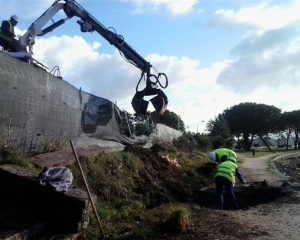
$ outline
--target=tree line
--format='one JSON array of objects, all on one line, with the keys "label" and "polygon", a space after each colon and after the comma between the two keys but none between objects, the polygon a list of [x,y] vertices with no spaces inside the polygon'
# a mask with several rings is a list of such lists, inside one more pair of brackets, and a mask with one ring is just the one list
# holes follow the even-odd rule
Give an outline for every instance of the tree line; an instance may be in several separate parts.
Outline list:
[{"label": "tree line", "polygon": [[272,105],[245,102],[238,104],[226,109],[208,122],[207,127],[208,134],[195,133],[187,131],[185,124],[179,115],[173,112],[168,110],[162,116],[155,112],[150,112],[146,115],[141,115],[131,114],[125,111],[121,111],[122,123],[122,129],[123,133],[130,137],[144,135],[150,135],[153,131],[157,123],[160,123],[183,132],[183,136],[177,141],[178,145],[184,147],[184,150],[190,151],[194,148],[204,150],[211,148],[216,148],[221,146],[232,147],[235,141],[236,148],[242,148],[249,151],[253,143],[254,139],[258,138],[271,150],[266,137],[270,133],[279,133],[286,138],[285,146],[287,150],[289,146],[288,143],[292,141],[295,149],[300,149],[300,110],[296,110],[288,112],[283,112],[278,108]]},{"label": "tree line", "polygon": [[231,144],[230,141],[235,141],[237,146],[246,150],[250,150],[255,136],[259,137],[264,144],[271,150],[264,136],[270,133],[285,133],[286,137],[286,148],[288,148],[289,141],[292,137],[294,145],[294,149],[300,149],[299,130],[300,132],[300,110],[296,110],[282,113],[280,109],[271,105],[261,104],[246,102],[235,105],[225,110],[214,119],[210,120],[207,126],[213,141],[215,145]]},{"label": "tree line", "polygon": [[180,116],[173,112],[168,110],[166,110],[164,114],[160,116],[156,111],[149,112],[145,115],[132,114],[125,111],[120,111],[122,121],[121,122],[121,130],[125,135],[130,136],[150,135],[155,127],[157,123],[163,124],[170,127],[180,131],[185,132],[185,125],[183,121]]}]

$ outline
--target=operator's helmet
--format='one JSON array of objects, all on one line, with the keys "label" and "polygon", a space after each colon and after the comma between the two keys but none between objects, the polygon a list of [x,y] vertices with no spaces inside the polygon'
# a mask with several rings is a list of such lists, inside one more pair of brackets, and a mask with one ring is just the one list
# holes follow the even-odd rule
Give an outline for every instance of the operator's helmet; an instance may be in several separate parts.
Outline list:
[{"label": "operator's helmet", "polygon": [[232,162],[235,163],[237,162],[236,158],[234,157],[228,157],[227,160]]},{"label": "operator's helmet", "polygon": [[18,16],[16,15],[12,15],[10,19],[16,22],[18,22]]},{"label": "operator's helmet", "polygon": [[216,160],[216,153],[214,152],[209,152],[208,156],[211,160],[215,162]]}]

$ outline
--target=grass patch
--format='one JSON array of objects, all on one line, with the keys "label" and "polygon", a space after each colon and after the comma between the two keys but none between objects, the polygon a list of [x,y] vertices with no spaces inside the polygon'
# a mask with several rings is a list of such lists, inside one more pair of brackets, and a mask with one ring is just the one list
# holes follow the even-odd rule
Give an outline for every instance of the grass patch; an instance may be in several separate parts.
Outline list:
[{"label": "grass patch", "polygon": [[259,157],[264,156],[275,153],[287,153],[295,151],[296,150],[292,149],[287,150],[284,148],[279,148],[271,147],[271,151],[269,151],[267,147],[258,147],[260,148],[255,148],[255,154],[254,156],[252,151],[248,153],[251,153],[251,157],[254,158],[255,158]]},{"label": "grass patch", "polygon": [[[96,204],[97,211],[100,217],[104,231],[109,239],[139,239],[143,240],[154,239],[162,233],[166,233],[161,228],[164,224],[168,224],[172,225],[171,232],[183,232],[187,230],[190,224],[190,215],[187,208],[179,207],[173,207],[167,219],[165,213],[160,212],[152,218],[148,215],[149,208],[156,207],[163,203],[170,203],[184,199],[192,194],[194,187],[198,188],[205,184],[205,178],[203,174],[199,169],[209,162],[205,153],[197,152],[183,152],[172,146],[160,146],[156,148],[146,149],[138,146],[130,151],[126,151],[102,153],[96,156],[90,156],[80,157],[81,164],[89,185],[91,191],[96,195],[98,200]],[[15,164],[29,169],[33,168],[30,159],[22,152],[9,147],[0,145],[0,164]],[[93,213],[90,214],[90,223],[84,234],[86,239],[98,239],[101,234],[97,221]],[[82,189],[85,189],[84,183],[76,163],[70,167],[74,177],[74,185]],[[174,166],[161,156],[166,156],[167,154],[171,160],[176,159],[181,167]]]},{"label": "grass patch", "polygon": [[[116,152],[102,153],[94,157],[80,157],[81,164],[92,192],[97,195],[98,201],[96,205],[97,211],[102,222],[105,233],[112,239],[119,235],[121,231],[126,231],[131,228],[130,224],[115,224],[120,221],[124,221],[129,218],[138,213],[140,210],[145,208],[144,203],[141,201],[142,197],[135,193],[133,190],[135,186],[135,179],[139,177],[139,172],[143,165],[142,161],[136,156],[130,153],[121,151],[123,152]],[[85,232],[86,239],[99,239],[100,231],[94,214],[92,214],[90,218],[90,223]],[[71,168],[76,185],[81,188],[84,188],[83,182],[77,165],[73,165]]]},{"label": "grass patch", "polygon": [[19,150],[5,144],[0,144],[0,165],[9,164],[17,165],[22,167],[30,171],[30,172],[37,173],[37,170],[32,163],[25,153]]},{"label": "grass patch", "polygon": [[[134,178],[139,177],[139,171],[142,166],[141,160],[133,154],[125,152],[111,152],[109,153],[102,153],[97,156],[93,157],[80,157],[81,162],[83,170],[85,173],[92,191],[94,193],[103,200],[108,201],[113,200],[117,198],[131,199],[131,190],[134,186],[135,183]],[[78,187],[84,188],[83,182],[78,168],[75,164],[71,168],[76,183]]]},{"label": "grass patch", "polygon": [[189,210],[187,208],[180,206],[175,206],[171,208],[168,216],[167,217],[165,221],[165,225],[167,229],[171,232],[186,232],[189,228],[191,224],[191,219]]},{"label": "grass patch", "polygon": [[99,215],[103,220],[107,222],[112,220],[124,218],[129,216],[133,213],[137,212],[145,207],[143,203],[139,201],[129,201],[122,199],[118,199],[116,200],[108,203],[104,205],[98,206],[98,211]]},{"label": "grass patch", "polygon": [[[130,201],[123,199],[118,199],[114,201],[108,202],[102,204],[98,202],[96,205],[97,211],[103,225],[104,230],[109,239],[114,239],[121,233],[119,232],[124,232],[128,231],[134,227],[129,224],[131,223],[124,224],[120,224],[116,225],[115,223],[129,218],[138,214],[141,210],[145,208],[144,204],[139,201]],[[97,239],[100,234],[100,230],[94,214],[90,218],[90,223],[88,227],[85,232],[86,239]]]}]

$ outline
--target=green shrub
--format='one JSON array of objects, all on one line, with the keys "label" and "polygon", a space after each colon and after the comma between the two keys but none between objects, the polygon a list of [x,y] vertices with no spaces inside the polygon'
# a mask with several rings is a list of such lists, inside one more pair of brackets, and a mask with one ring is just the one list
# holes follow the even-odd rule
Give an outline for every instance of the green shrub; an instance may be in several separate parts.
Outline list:
[{"label": "green shrub", "polygon": [[63,149],[65,144],[61,141],[52,141],[54,142],[49,142],[45,143],[43,152],[45,153],[59,151]]},{"label": "green shrub", "polygon": [[185,132],[183,135],[178,138],[173,140],[173,142],[174,146],[180,150],[187,152],[197,151],[201,150],[206,151],[210,148],[211,142],[210,137],[207,135],[205,135],[197,133]]},{"label": "green shrub", "polygon": [[20,166],[25,168],[33,172],[36,172],[36,170],[30,160],[26,155],[26,154],[19,150],[5,144],[0,144],[0,165],[7,164],[12,164]]},{"label": "green shrub", "polygon": [[180,206],[176,206],[171,208],[170,212],[165,221],[165,224],[168,230],[172,232],[185,232],[188,230],[191,223],[191,219],[189,210],[187,208]]},{"label": "green shrub", "polygon": [[[139,201],[130,201],[123,199],[117,199],[111,202],[103,203],[97,203],[96,207],[99,216],[103,225],[104,230],[107,235],[115,237],[120,229],[115,228],[118,227],[113,223],[119,219],[123,219],[132,215],[137,214],[140,210],[145,208],[144,204]],[[90,217],[90,222],[88,227],[85,231],[86,239],[97,239],[98,236],[99,238],[100,232],[97,220],[96,222],[96,218],[93,213]]]}]

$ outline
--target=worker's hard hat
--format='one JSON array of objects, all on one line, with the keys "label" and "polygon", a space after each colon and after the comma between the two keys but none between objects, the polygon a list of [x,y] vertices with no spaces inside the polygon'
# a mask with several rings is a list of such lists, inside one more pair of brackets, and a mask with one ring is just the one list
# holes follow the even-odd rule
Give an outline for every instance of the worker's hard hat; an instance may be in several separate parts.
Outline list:
[{"label": "worker's hard hat", "polygon": [[12,15],[11,18],[11,20],[15,20],[13,21],[18,22],[18,16],[16,15]]},{"label": "worker's hard hat", "polygon": [[216,153],[214,152],[210,152],[209,151],[208,156],[211,160],[215,162],[216,160]]},{"label": "worker's hard hat", "polygon": [[232,161],[232,162],[236,163],[237,161],[235,157],[228,157],[227,159],[228,161]]}]

